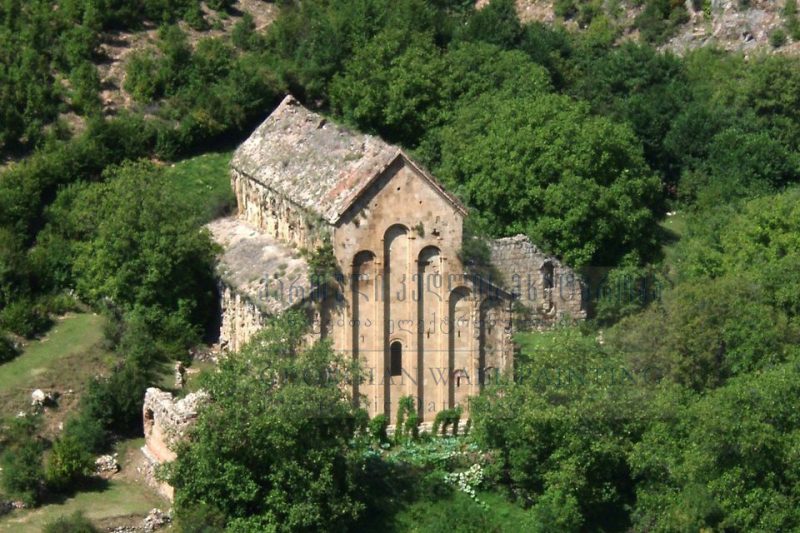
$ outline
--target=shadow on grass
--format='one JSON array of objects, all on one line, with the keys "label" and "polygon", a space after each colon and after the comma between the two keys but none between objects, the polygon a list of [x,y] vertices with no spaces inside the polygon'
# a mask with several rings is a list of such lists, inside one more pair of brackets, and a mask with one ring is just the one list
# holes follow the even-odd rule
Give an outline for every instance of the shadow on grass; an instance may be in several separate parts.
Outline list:
[{"label": "shadow on grass", "polygon": [[43,496],[40,506],[43,506],[55,504],[62,505],[66,503],[69,499],[73,498],[79,493],[101,493],[109,489],[110,482],[106,479],[93,476],[82,479],[72,486],[66,489],[56,492],[49,492]]}]

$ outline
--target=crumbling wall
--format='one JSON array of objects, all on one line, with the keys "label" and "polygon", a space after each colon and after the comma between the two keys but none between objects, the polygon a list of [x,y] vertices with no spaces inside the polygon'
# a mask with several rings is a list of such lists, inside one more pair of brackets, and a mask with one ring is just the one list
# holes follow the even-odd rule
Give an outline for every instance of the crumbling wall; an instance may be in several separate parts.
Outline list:
[{"label": "crumbling wall", "polygon": [[263,184],[232,168],[231,172],[232,186],[236,196],[239,216],[246,221],[254,225],[268,235],[300,249],[313,250],[320,246],[330,230],[327,224],[322,219],[299,206],[286,197],[282,196]]},{"label": "crumbling wall", "polygon": [[195,422],[200,406],[208,400],[208,395],[203,390],[189,394],[184,398],[175,402],[171,393],[154,388],[148,388],[145,395],[143,410],[143,421],[145,441],[142,451],[147,461],[145,473],[149,483],[155,487],[160,493],[171,500],[175,494],[172,487],[165,483],[157,480],[155,474],[156,468],[161,464],[175,460],[177,456],[175,451],[179,442],[186,437],[187,433]]},{"label": "crumbling wall", "polygon": [[249,341],[251,337],[263,328],[266,318],[265,313],[247,297],[241,294],[221,281],[220,285],[221,307],[222,317],[219,341],[221,349],[236,352]]},{"label": "crumbling wall", "polygon": [[547,255],[540,250],[523,234],[513,237],[494,240],[490,243],[492,264],[501,276],[501,284],[517,296],[519,300],[530,312],[531,327],[535,329],[546,328],[562,320],[581,320],[586,318],[587,303],[585,299],[583,281],[573,270],[560,262],[557,258]]}]

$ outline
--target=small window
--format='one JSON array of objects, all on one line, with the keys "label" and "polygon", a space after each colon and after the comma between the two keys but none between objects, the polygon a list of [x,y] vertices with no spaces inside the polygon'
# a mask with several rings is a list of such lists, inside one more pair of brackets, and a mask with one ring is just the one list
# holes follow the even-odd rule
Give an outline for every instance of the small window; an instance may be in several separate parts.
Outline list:
[{"label": "small window", "polygon": [[400,376],[402,373],[402,344],[398,341],[396,341],[391,344],[390,351],[391,359],[390,363],[391,371],[391,376]]}]

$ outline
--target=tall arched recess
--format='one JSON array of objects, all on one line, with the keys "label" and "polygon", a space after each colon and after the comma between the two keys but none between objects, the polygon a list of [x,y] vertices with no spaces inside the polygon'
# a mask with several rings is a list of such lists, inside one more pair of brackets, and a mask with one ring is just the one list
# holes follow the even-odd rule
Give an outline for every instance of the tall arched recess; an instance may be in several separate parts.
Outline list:
[{"label": "tall arched recess", "polygon": [[479,353],[477,375],[478,383],[482,391],[488,379],[489,380],[495,379],[495,373],[500,366],[500,352],[502,345],[505,325],[503,319],[502,302],[496,298],[487,298],[481,304],[478,324],[479,328]]},{"label": "tall arched recess", "polygon": [[[358,252],[354,257],[352,265],[351,282],[351,313],[352,335],[351,342],[353,362],[358,365],[363,355],[371,359],[373,354],[362,353],[371,346],[367,341],[375,318],[374,307],[375,286],[376,281],[375,264],[376,255],[372,252],[367,250]],[[352,390],[354,402],[359,403],[359,380],[354,378]],[[373,366],[369,362],[366,367]]]},{"label": "tall arched recess", "polygon": [[399,223],[388,228],[384,235],[383,252],[383,290],[381,295],[383,302],[383,362],[384,375],[382,377],[384,385],[384,413],[393,422],[395,415],[392,408],[392,398],[398,399],[402,393],[402,385],[396,385],[389,372],[391,367],[390,338],[393,332],[393,326],[398,320],[407,317],[393,317],[393,300],[398,299],[393,291],[402,290],[408,277],[408,256],[409,252],[408,229]]},{"label": "tall arched recess", "polygon": [[[441,253],[438,247],[428,246],[421,250],[417,262],[417,281],[415,289],[417,296],[417,388],[419,416],[424,418],[424,408],[427,395],[425,391],[425,371],[427,367],[436,372],[432,367],[439,359],[437,351],[442,347],[436,345],[436,324],[437,310],[442,299],[441,290],[442,284]],[[430,398],[435,398],[432,393]]]},{"label": "tall arched recess", "polygon": [[[449,299],[448,314],[448,407],[452,408],[466,399],[469,394],[470,370],[470,348],[472,336],[471,303],[471,291],[465,287],[457,287],[451,291]],[[453,378],[457,373],[462,377],[465,372],[468,376],[457,381]]]}]

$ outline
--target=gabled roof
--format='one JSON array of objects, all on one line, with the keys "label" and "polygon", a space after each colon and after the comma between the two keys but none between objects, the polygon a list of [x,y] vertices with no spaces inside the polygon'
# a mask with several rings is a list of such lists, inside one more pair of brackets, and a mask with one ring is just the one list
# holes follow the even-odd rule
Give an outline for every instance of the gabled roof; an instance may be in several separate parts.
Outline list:
[{"label": "gabled roof", "polygon": [[235,152],[231,164],[232,168],[271,189],[303,208],[317,214],[328,223],[335,224],[340,218],[384,171],[400,157],[462,214],[467,214],[464,206],[428,173],[412,160],[399,148],[383,141],[375,136],[358,133],[331,122],[324,117],[305,108],[290,94]]}]

